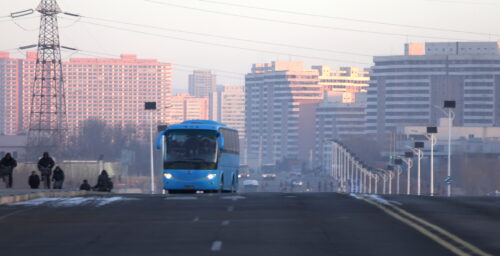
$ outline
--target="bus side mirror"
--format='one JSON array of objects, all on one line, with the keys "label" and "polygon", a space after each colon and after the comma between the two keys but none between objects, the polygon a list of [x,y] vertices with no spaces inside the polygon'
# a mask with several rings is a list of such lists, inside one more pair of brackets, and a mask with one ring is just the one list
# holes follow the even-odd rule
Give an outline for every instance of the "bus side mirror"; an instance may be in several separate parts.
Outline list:
[{"label": "bus side mirror", "polygon": [[218,144],[219,150],[223,150],[224,148],[224,139],[221,133],[218,133]]},{"label": "bus side mirror", "polygon": [[156,145],[157,149],[162,149],[163,143],[163,137],[165,136],[165,132],[167,131],[164,131],[160,132],[157,138],[157,142]]}]

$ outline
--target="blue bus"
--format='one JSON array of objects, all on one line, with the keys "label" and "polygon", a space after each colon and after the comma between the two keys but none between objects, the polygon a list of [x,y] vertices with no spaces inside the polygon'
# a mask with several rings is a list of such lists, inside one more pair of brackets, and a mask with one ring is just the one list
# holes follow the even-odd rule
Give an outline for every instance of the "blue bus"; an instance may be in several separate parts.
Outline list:
[{"label": "blue bus", "polygon": [[238,187],[239,161],[239,139],[237,130],[226,126],[218,122],[207,120],[189,120],[178,124],[170,125],[163,131],[159,135],[157,139],[157,148],[162,150],[163,168],[163,189],[170,193],[203,191],[206,192],[236,192]]}]

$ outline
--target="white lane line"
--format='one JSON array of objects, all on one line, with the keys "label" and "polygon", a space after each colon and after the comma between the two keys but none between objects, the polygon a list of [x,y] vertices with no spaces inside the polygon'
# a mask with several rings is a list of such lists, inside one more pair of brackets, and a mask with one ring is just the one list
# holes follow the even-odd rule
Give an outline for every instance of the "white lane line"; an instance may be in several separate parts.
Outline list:
[{"label": "white lane line", "polygon": [[247,198],[243,196],[239,196],[237,195],[235,196],[224,196],[220,198],[222,199],[229,200],[233,200],[233,201],[245,199]]},{"label": "white lane line", "polygon": [[222,246],[222,242],[220,241],[214,241],[211,248],[211,251],[220,251]]},{"label": "white lane line", "polygon": [[187,197],[168,197],[165,199],[170,200],[196,200],[199,198],[195,197],[191,197],[185,196]]},{"label": "white lane line", "polygon": [[296,198],[298,196],[288,195],[290,196],[286,196],[284,197],[291,198]]},{"label": "white lane line", "polygon": [[404,205],[400,202],[392,200],[389,200],[389,202],[397,205],[401,206]]},{"label": "white lane line", "polygon": [[226,226],[230,224],[230,221],[228,220],[224,220],[222,223],[223,226]]},{"label": "white lane line", "polygon": [[234,206],[229,206],[227,209],[228,212],[230,212],[234,211]]},{"label": "white lane line", "polygon": [[199,217],[198,216],[196,217],[192,220],[192,223],[195,223],[199,221]]}]

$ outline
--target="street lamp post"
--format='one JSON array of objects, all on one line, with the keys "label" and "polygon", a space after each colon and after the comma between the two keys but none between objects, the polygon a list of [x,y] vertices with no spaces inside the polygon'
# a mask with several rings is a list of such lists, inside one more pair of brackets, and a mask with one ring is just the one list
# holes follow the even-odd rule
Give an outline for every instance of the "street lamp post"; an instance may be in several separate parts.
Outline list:
[{"label": "street lamp post", "polygon": [[394,162],[396,166],[396,172],[397,182],[396,193],[399,194],[400,194],[400,177],[402,170],[401,171],[401,166],[403,162],[404,161],[400,158],[396,158],[394,161]]},{"label": "street lamp post", "polygon": [[415,142],[414,145],[414,151],[417,155],[418,162],[417,165],[417,195],[421,196],[421,160],[423,156],[423,153],[422,148],[424,148],[424,142]]},{"label": "street lamp post", "polygon": [[413,152],[411,151],[407,152],[405,152],[405,158],[403,161],[406,163],[407,167],[407,195],[410,195],[411,193],[411,174],[411,170],[413,163],[412,159],[413,157]]},{"label": "street lamp post", "polygon": [[431,149],[430,168],[430,195],[433,196],[434,194],[434,147],[436,144],[437,140],[435,135],[437,132],[437,127],[427,127],[427,133],[426,137],[430,140],[431,144]]},{"label": "street lamp post", "polygon": [[150,114],[150,172],[151,178],[150,176],[151,182],[151,194],[154,194],[155,190],[154,173],[154,165],[153,146],[153,113],[155,109],[156,111],[156,102],[145,102],[145,110],[149,110]]},{"label": "street lamp post", "polygon": [[451,197],[451,132],[452,122],[455,116],[453,111],[452,111],[456,106],[456,102],[454,101],[444,101],[444,108],[448,110],[447,114],[448,118],[448,157],[447,176],[446,180],[447,186],[447,195]]}]

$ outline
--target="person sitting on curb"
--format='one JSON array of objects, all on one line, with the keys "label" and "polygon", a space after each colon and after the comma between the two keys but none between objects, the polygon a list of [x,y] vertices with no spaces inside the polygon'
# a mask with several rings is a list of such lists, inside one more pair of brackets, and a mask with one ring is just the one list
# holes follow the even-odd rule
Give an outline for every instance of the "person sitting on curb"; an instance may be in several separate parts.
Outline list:
[{"label": "person sitting on curb", "polygon": [[40,179],[39,175],[37,175],[35,171],[32,171],[32,173],[29,177],[28,183],[32,190],[33,189],[38,189],[40,184]]},{"label": "person sitting on curb", "polygon": [[91,187],[87,180],[85,180],[87,179],[83,180],[83,182],[80,187],[80,190],[90,191],[91,189]]}]

